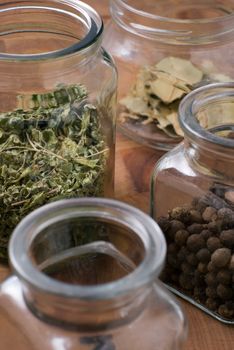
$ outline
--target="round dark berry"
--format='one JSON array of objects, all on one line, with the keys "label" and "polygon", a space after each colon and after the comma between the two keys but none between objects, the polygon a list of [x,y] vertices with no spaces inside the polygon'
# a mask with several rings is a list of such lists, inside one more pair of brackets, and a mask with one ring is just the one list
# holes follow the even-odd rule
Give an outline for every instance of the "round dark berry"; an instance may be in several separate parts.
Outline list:
[{"label": "round dark berry", "polygon": [[205,247],[205,241],[203,237],[201,235],[197,234],[192,234],[187,240],[187,246],[190,251],[195,252],[196,252],[202,248]]},{"label": "round dark berry", "polygon": [[211,256],[211,261],[218,267],[222,267],[226,266],[229,262],[231,258],[231,253],[230,249],[226,248],[218,248]]}]

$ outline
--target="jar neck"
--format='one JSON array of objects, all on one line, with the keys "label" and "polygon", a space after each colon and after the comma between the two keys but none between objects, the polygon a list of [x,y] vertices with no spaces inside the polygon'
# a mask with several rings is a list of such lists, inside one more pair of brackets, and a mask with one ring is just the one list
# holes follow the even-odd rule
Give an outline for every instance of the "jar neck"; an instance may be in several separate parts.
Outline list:
[{"label": "jar neck", "polygon": [[232,4],[229,6],[220,6],[220,3],[215,1],[205,4],[204,1],[197,1],[193,4],[190,2],[182,0],[175,4],[173,0],[157,2],[157,6],[152,5],[152,1],[147,0],[142,3],[141,1],[110,0],[110,11],[113,19],[119,26],[136,35],[167,44],[178,45],[206,45],[221,44],[232,40],[234,31],[233,24],[234,17]]},{"label": "jar neck", "polygon": [[233,171],[234,167],[234,152],[228,152],[224,149],[219,152],[212,150],[209,143],[203,143],[202,146],[197,142],[193,142],[185,137],[184,143],[186,156],[193,169],[199,172],[212,177],[218,181],[222,182],[227,183],[234,186],[234,175]]},{"label": "jar neck", "polygon": [[63,328],[74,329],[85,332],[103,330],[109,329],[122,326],[131,322],[139,316],[143,312],[147,305],[151,288],[149,287],[140,288],[121,297],[116,297],[109,300],[84,300],[77,298],[69,298],[62,296],[57,296],[49,294],[41,290],[34,290],[30,285],[23,285],[23,294],[27,306],[34,315],[43,321],[49,323],[59,326]]},{"label": "jar neck", "polygon": [[234,183],[234,176],[233,172],[234,166],[234,141],[233,137],[234,127],[233,119],[234,97],[234,83],[224,83],[226,84],[216,83],[198,89],[186,96],[180,105],[179,110],[179,119],[181,127],[184,132],[184,138],[185,150],[187,158],[196,170],[200,172],[213,177],[222,182]]},{"label": "jar neck", "polygon": [[117,201],[98,198],[74,199],[55,202],[44,206],[28,215],[16,228],[11,239],[9,248],[10,262],[23,287],[23,292],[26,303],[33,313],[44,320],[59,325],[86,330],[119,326],[129,322],[141,313],[147,303],[152,286],[160,272],[164,261],[166,249],[165,239],[158,225],[147,215],[132,207]]}]

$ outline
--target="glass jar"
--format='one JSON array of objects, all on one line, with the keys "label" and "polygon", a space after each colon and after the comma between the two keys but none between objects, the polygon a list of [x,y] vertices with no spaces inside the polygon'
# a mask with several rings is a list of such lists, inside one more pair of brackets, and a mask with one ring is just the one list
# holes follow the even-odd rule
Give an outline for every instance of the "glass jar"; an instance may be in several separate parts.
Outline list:
[{"label": "glass jar", "polygon": [[[167,240],[168,250],[166,267],[161,277],[172,289],[176,293],[216,318],[228,324],[234,324],[234,138],[234,83],[226,83],[224,84],[213,84],[200,88],[185,97],[179,109],[180,123],[185,135],[184,142],[164,156],[156,165],[152,176],[151,193],[151,205],[153,218],[157,220],[164,233]],[[207,120],[213,126],[207,129]]]},{"label": "glass jar", "polygon": [[63,198],[89,196],[113,196],[115,128],[116,80],[116,70],[111,58],[101,47],[103,26],[100,16],[89,6],[79,1],[69,0],[63,1],[43,0],[41,1],[5,1],[1,3],[0,18],[0,134],[0,215],[1,219],[0,234],[0,258],[6,258],[6,248],[10,234],[18,222],[32,210],[48,202]]},{"label": "glass jar", "polygon": [[186,333],[186,320],[177,302],[157,279],[165,258],[166,246],[164,237],[158,225],[148,216],[137,209],[117,201],[97,198],[69,199],[48,204],[36,210],[21,221],[14,231],[10,244],[9,253],[14,275],[8,278],[1,286],[0,300],[1,350],[14,349],[17,343],[17,350],[45,349],[90,350],[98,349],[119,350],[155,350],[155,343],[162,350],[178,350],[182,348]]},{"label": "glass jar", "polygon": [[195,88],[208,83],[229,81],[234,78],[233,61],[234,39],[234,0],[199,0],[191,2],[190,0],[161,0],[157,1],[147,0],[110,0],[110,9],[112,18],[105,31],[104,40],[104,47],[114,56],[119,73],[119,92],[118,127],[125,135],[137,141],[151,147],[168,151],[182,140],[183,134],[178,122],[178,106],[181,99],[189,92]]}]

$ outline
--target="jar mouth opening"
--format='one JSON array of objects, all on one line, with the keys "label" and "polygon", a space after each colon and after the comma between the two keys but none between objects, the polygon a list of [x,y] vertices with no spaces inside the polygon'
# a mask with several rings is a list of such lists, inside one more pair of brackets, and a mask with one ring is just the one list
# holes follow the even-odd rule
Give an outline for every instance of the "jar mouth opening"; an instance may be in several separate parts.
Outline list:
[{"label": "jar mouth opening", "polygon": [[53,59],[62,57],[84,51],[97,42],[103,31],[103,22],[99,15],[88,5],[80,1],[69,0],[56,1],[58,0],[44,0],[27,3],[24,1],[6,3],[1,5],[0,12],[1,29],[0,30],[0,60],[19,61],[36,61]]},{"label": "jar mouth opening", "polygon": [[179,120],[181,127],[185,134],[185,136],[197,143],[208,142],[213,145],[233,152],[234,146],[234,82],[227,83],[214,83],[197,89],[187,95],[182,101],[179,107]]},{"label": "jar mouth opening", "polygon": [[[51,294],[87,300],[106,300],[126,294],[137,288],[143,287],[154,280],[161,270],[166,252],[166,245],[164,237],[158,225],[149,217],[138,209],[114,200],[95,198],[69,199],[48,204],[34,211],[21,221],[14,231],[9,246],[10,262],[17,276],[25,283]],[[103,271],[99,276],[110,273],[115,277],[103,282],[103,278],[98,276],[95,272]],[[104,252],[116,260],[113,265],[109,258],[103,257]],[[122,275],[122,270],[128,271]],[[99,253],[103,253],[101,259]]]},{"label": "jar mouth opening", "polygon": [[163,1],[157,1],[156,5],[149,0],[146,0],[137,7],[135,1],[115,0],[111,0],[111,14],[116,23],[125,29],[134,34],[156,41],[177,45],[183,45],[216,44],[232,40],[233,30],[234,10],[232,6],[220,5],[220,2],[214,1],[209,4],[204,3],[204,1],[199,0],[194,3],[192,3],[187,0],[181,0],[175,4],[173,0]]}]

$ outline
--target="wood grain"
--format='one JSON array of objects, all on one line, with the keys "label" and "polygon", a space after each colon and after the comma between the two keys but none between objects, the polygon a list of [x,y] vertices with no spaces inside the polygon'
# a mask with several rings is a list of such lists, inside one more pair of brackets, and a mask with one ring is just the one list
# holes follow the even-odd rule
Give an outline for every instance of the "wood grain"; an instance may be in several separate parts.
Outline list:
[{"label": "wood grain", "polygon": [[[133,205],[148,213],[149,211],[149,189],[150,177],[154,164],[163,154],[162,152],[149,149],[133,142],[118,134],[117,136],[116,159],[115,190],[116,198]],[[189,333],[187,342],[184,350],[230,350],[234,349],[234,328],[220,323],[188,303],[181,300],[180,301],[187,315],[189,326]],[[86,0],[86,2],[93,6],[98,12],[102,14],[105,21],[109,18],[107,0],[96,1],[92,0]],[[10,270],[6,267],[0,264],[0,281],[10,274]]]}]

